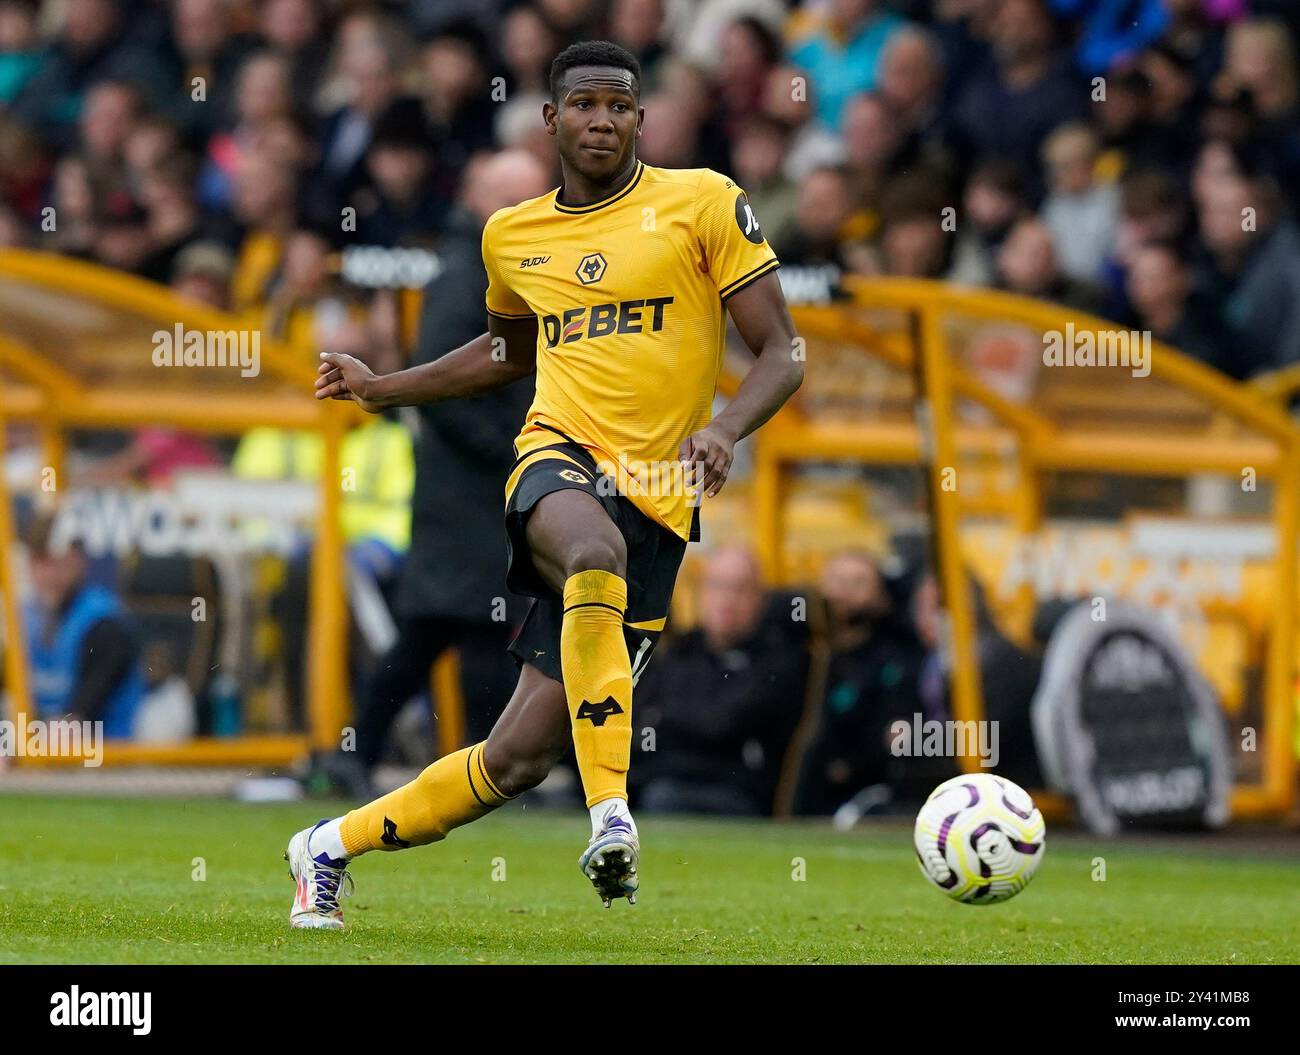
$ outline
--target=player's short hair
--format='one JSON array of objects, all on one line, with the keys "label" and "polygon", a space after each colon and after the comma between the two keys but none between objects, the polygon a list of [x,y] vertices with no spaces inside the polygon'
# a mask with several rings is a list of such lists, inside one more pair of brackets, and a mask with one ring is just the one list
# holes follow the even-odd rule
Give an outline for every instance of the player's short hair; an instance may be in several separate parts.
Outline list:
[{"label": "player's short hair", "polygon": [[578,42],[567,47],[556,56],[550,68],[549,83],[553,102],[559,102],[564,76],[570,69],[587,66],[609,67],[628,70],[632,73],[634,94],[639,97],[641,70],[639,62],[630,52],[613,42],[599,40]]}]

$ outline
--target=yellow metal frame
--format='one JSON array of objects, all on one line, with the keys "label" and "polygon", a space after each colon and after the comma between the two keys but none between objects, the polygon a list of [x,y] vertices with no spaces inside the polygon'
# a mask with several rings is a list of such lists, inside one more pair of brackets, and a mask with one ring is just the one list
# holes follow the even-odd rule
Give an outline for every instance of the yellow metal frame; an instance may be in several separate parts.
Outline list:
[{"label": "yellow metal frame", "polygon": [[[111,763],[164,765],[211,764],[286,766],[301,757],[305,749],[334,747],[350,713],[346,670],[347,618],[344,577],[345,553],[340,525],[340,447],[345,428],[364,417],[351,403],[319,403],[310,396],[315,372],[310,349],[290,346],[268,338],[261,343],[261,367],[300,388],[301,396],[238,400],[197,392],[180,395],[142,392],[108,383],[89,387],[32,348],[0,333],[0,367],[19,382],[8,387],[0,411],[0,454],[5,420],[37,422],[47,465],[62,469],[65,430],[74,427],[135,427],[161,424],[212,434],[236,434],[258,426],[311,430],[322,434],[324,451],[319,528],[314,548],[307,645],[311,655],[308,697],[309,735],[252,735],[221,739],[201,739],[173,747],[117,743],[105,749]],[[99,266],[51,254],[6,249],[0,256],[0,276],[56,291],[70,290],[101,305],[206,331],[247,328],[247,321],[179,298],[166,288]],[[0,475],[0,577],[8,635],[4,676],[15,719],[28,713],[31,704],[15,576],[10,560],[14,542],[10,495]],[[27,766],[47,760],[22,759]]]},{"label": "yellow metal frame", "polygon": [[1281,410],[1285,410],[1286,403],[1300,391],[1300,363],[1253,377],[1248,383],[1251,388],[1261,393]]},{"label": "yellow metal frame", "polygon": [[[227,738],[205,737],[197,738],[180,745],[156,745],[109,741],[104,746],[104,763],[108,765],[281,767],[301,758],[310,746],[309,736],[293,734],[263,734]],[[77,756],[21,758],[23,766],[48,768],[81,765],[83,760]]]},{"label": "yellow metal frame", "polygon": [[[932,470],[957,464],[958,452],[996,452],[1015,439],[1019,474],[1010,515],[1018,530],[1028,534],[1041,527],[1043,474],[1051,471],[1183,476],[1213,471],[1235,473],[1248,464],[1262,477],[1300,481],[1300,430],[1274,405],[1262,402],[1253,391],[1161,344],[1153,345],[1151,375],[1199,398],[1217,412],[1254,430],[1262,439],[1231,440],[1132,435],[1121,438],[1075,433],[1058,427],[1042,415],[990,391],[953,360],[942,323],[946,314],[957,313],[972,320],[1059,330],[1067,320],[1061,308],[998,292],[970,290],[922,280],[877,279],[846,283],[856,306],[899,313],[910,324],[911,349],[897,347],[841,310],[804,307],[793,312],[801,335],[858,344],[868,354],[918,376],[918,396],[929,410],[924,423],[822,424],[783,412],[758,433],[755,443],[756,542],[764,572],[776,581],[782,578],[782,514],[786,472],[797,463],[838,460],[879,464],[927,464]],[[1291,746],[1293,740],[1296,608],[1296,545],[1300,513],[1300,489],[1277,487],[1272,519],[1278,541],[1275,615],[1265,644],[1263,783],[1234,787],[1231,805],[1237,817],[1280,815],[1292,807],[1296,792],[1296,762]],[[965,508],[958,491],[943,491],[933,470],[930,486],[939,579],[949,614],[954,662],[953,710],[959,720],[976,720],[985,713],[975,656],[974,621],[959,542],[959,519]],[[988,410],[998,424],[976,428],[957,421],[954,399],[970,399]],[[1076,330],[1114,328],[1101,318],[1069,314]],[[1060,813],[1065,803],[1056,796],[1044,796],[1045,809]],[[976,759],[965,758],[962,766],[973,769]]]},{"label": "yellow metal frame", "polygon": [[[9,696],[15,703],[14,720],[25,710],[30,699],[25,637],[18,595],[17,583],[12,561],[13,541],[12,506],[7,494],[4,472],[0,471],[0,599],[5,628],[4,668],[2,673]],[[0,401],[0,468],[4,466],[7,425],[5,402]]]}]

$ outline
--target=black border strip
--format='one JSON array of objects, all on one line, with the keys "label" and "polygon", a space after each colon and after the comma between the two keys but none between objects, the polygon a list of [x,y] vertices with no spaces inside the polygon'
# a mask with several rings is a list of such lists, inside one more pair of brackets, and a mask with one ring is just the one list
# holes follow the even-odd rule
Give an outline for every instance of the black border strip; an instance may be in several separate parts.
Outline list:
[{"label": "black border strip", "polygon": [[597,211],[620,200],[627,195],[639,184],[645,169],[645,163],[638,161],[638,167],[635,175],[626,186],[609,197],[583,206],[567,206],[560,203],[557,190],[554,206],[557,211],[567,214],[584,214]]},{"label": "black border strip", "polygon": [[487,772],[483,758],[484,751],[482,745],[479,745],[478,753],[476,759],[479,771],[488,789],[497,797],[505,801],[509,801],[513,797],[504,795],[491,779]]},{"label": "black border strip", "polygon": [[474,749],[472,747],[466,758],[466,769],[467,781],[474,797],[480,804],[486,808],[493,808],[481,798],[475,786],[472,771],[472,765]]},{"label": "black border strip", "polygon": [[720,298],[725,301],[754,282],[780,267],[780,261],[774,257],[720,290]]},{"label": "black border strip", "polygon": [[594,602],[582,602],[567,607],[563,610],[565,614],[580,608],[591,607],[602,607],[619,614],[621,619],[625,616],[625,612],[615,607],[604,602]]}]

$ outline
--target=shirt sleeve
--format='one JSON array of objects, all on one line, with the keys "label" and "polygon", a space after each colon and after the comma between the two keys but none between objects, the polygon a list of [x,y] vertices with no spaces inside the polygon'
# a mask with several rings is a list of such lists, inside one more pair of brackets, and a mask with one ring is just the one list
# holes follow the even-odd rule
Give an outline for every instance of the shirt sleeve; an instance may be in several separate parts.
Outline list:
[{"label": "shirt sleeve", "polygon": [[488,280],[488,286],[485,299],[487,311],[493,315],[505,318],[532,318],[534,314],[518,293],[509,286],[501,274],[495,234],[497,227],[495,215],[485,226],[482,241],[482,257]]},{"label": "shirt sleeve", "polygon": [[731,180],[711,170],[706,170],[698,190],[696,218],[697,235],[703,249],[705,266],[723,301],[778,268],[779,263],[768,243],[744,191]]}]

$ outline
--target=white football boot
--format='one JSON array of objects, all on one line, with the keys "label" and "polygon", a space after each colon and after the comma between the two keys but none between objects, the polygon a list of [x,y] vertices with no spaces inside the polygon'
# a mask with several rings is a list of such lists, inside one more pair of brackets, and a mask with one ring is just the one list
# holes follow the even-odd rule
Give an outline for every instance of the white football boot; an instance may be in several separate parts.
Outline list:
[{"label": "white football boot", "polygon": [[340,896],[351,896],[353,888],[352,878],[346,871],[348,861],[344,859],[331,859],[324,852],[312,857],[309,850],[309,840],[312,833],[327,821],[323,820],[311,828],[302,830],[293,836],[284,855],[285,860],[289,862],[289,874],[297,884],[290,915],[291,928],[343,930],[344,918],[340,902]]},{"label": "white football boot", "polygon": [[638,887],[639,840],[633,828],[622,815],[611,814],[592,838],[579,863],[582,871],[591,881],[606,908],[610,907],[612,899],[625,896],[630,904],[635,904]]}]

